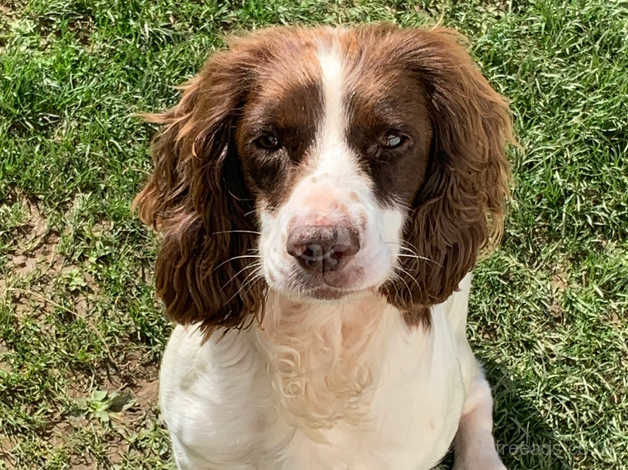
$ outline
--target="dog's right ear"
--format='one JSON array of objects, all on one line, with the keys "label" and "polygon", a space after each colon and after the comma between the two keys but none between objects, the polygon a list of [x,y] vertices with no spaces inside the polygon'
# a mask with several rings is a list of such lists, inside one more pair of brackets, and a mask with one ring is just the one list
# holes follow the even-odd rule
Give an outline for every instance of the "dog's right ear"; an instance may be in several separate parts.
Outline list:
[{"label": "dog's right ear", "polygon": [[180,323],[201,323],[203,329],[210,332],[217,327],[240,327],[250,322],[251,315],[260,311],[266,286],[252,268],[257,242],[254,203],[246,188],[240,160],[233,142],[233,135],[251,78],[250,55],[253,48],[249,45],[248,50],[238,49],[219,52],[209,59],[202,71],[183,86],[183,96],[176,106],[162,113],[145,115],[146,121],[164,126],[152,143],[154,169],[146,185],[133,202],[142,221],[162,234],[163,238],[156,264],[156,290],[165,303],[169,317]]},{"label": "dog's right ear", "polygon": [[404,243],[412,248],[416,256],[403,258],[399,261],[403,271],[413,282],[407,282],[413,288],[405,288],[389,283],[384,290],[391,302],[403,311],[418,313],[406,316],[415,323],[425,318],[427,307],[444,301],[452,294],[466,274],[473,268],[480,253],[488,251],[498,244],[503,228],[504,213],[509,192],[509,166],[506,156],[507,145],[513,141],[511,116],[506,99],[493,89],[462,44],[463,38],[452,30],[437,28],[429,30],[392,30],[399,44],[397,52],[406,69],[412,71],[425,90],[433,134],[429,165],[425,181],[413,201],[404,232]]}]

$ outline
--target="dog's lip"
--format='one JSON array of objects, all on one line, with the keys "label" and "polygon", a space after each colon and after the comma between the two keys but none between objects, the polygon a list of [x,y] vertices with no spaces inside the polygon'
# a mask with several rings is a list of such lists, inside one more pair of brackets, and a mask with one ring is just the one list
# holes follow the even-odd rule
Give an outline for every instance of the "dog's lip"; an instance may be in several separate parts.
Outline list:
[{"label": "dog's lip", "polygon": [[339,288],[337,287],[327,285],[324,285],[304,290],[299,293],[297,297],[304,298],[308,298],[318,300],[334,301],[343,298],[362,294],[373,290],[376,288],[371,287],[356,289]]}]

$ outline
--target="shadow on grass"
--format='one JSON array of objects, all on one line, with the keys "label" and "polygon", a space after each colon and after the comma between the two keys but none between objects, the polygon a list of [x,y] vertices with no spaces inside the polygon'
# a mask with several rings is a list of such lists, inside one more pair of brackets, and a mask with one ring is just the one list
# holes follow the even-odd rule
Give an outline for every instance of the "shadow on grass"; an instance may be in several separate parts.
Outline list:
[{"label": "shadow on grass", "polygon": [[[530,399],[522,397],[530,391],[531,385],[516,377],[507,367],[489,359],[478,357],[483,365],[488,380],[492,388],[494,401],[494,436],[499,454],[508,470],[571,470],[569,449],[565,449],[552,430],[544,421],[542,414]],[[454,454],[451,450],[434,470],[450,470],[454,463]]]},{"label": "shadow on grass", "polygon": [[563,442],[556,438],[555,433],[547,424],[540,411],[531,399],[525,397],[530,391],[532,385],[515,376],[512,371],[497,362],[486,359],[481,359],[488,380],[493,391],[494,405],[494,435],[498,451],[504,463],[509,470],[527,469],[544,470],[567,470],[572,468],[573,454],[580,450],[567,448]]}]

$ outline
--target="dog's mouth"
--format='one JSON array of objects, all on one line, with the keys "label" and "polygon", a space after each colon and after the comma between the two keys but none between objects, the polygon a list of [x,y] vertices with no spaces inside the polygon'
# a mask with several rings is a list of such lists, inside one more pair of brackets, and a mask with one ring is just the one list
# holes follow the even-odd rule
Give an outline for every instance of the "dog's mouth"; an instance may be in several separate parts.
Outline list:
[{"label": "dog's mouth", "polygon": [[326,263],[333,263],[334,251],[330,251],[317,253],[311,257],[313,263],[318,263],[315,269],[306,269],[297,263],[287,266],[270,258],[264,272],[269,288],[296,300],[309,301],[331,301],[352,299],[369,292],[376,292],[390,277],[387,260],[381,251],[365,259],[356,259],[347,264],[341,270],[327,269]]},{"label": "dog's mouth", "polygon": [[[321,300],[334,300],[356,294],[366,289],[361,281],[362,273],[362,268],[353,267],[340,271],[317,271],[319,272],[306,271],[298,269],[293,272],[292,278],[294,283],[292,286],[295,295],[302,298],[309,298]],[[325,261],[332,258],[328,255]]]},{"label": "dog's mouth", "polygon": [[302,273],[292,273],[292,282],[277,282],[276,276],[271,276],[272,281],[268,280],[267,281],[270,288],[276,290],[286,296],[295,300],[332,301],[343,299],[352,298],[376,289],[374,286],[364,287],[354,282],[346,282],[346,279],[335,276],[328,277],[324,274],[320,273],[314,277],[310,274],[306,275]]},{"label": "dog's mouth", "polygon": [[288,290],[280,289],[283,293],[292,298],[301,300],[324,301],[332,301],[352,299],[377,290],[376,286],[365,287],[352,285],[333,285],[327,282],[323,277],[315,281],[311,279],[298,285]]}]

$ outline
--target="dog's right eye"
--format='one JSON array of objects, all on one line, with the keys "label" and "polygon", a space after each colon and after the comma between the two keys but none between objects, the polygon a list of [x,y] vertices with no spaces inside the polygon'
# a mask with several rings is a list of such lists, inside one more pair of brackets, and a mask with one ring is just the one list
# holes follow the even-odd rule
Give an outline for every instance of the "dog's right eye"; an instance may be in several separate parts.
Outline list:
[{"label": "dog's right eye", "polygon": [[393,150],[401,147],[408,141],[408,137],[405,135],[393,130],[391,130],[385,134],[382,140],[382,146],[389,150]]},{"label": "dog's right eye", "polygon": [[255,139],[254,144],[258,147],[265,150],[270,151],[274,151],[278,150],[281,146],[281,144],[278,137],[271,133],[265,133]]}]

